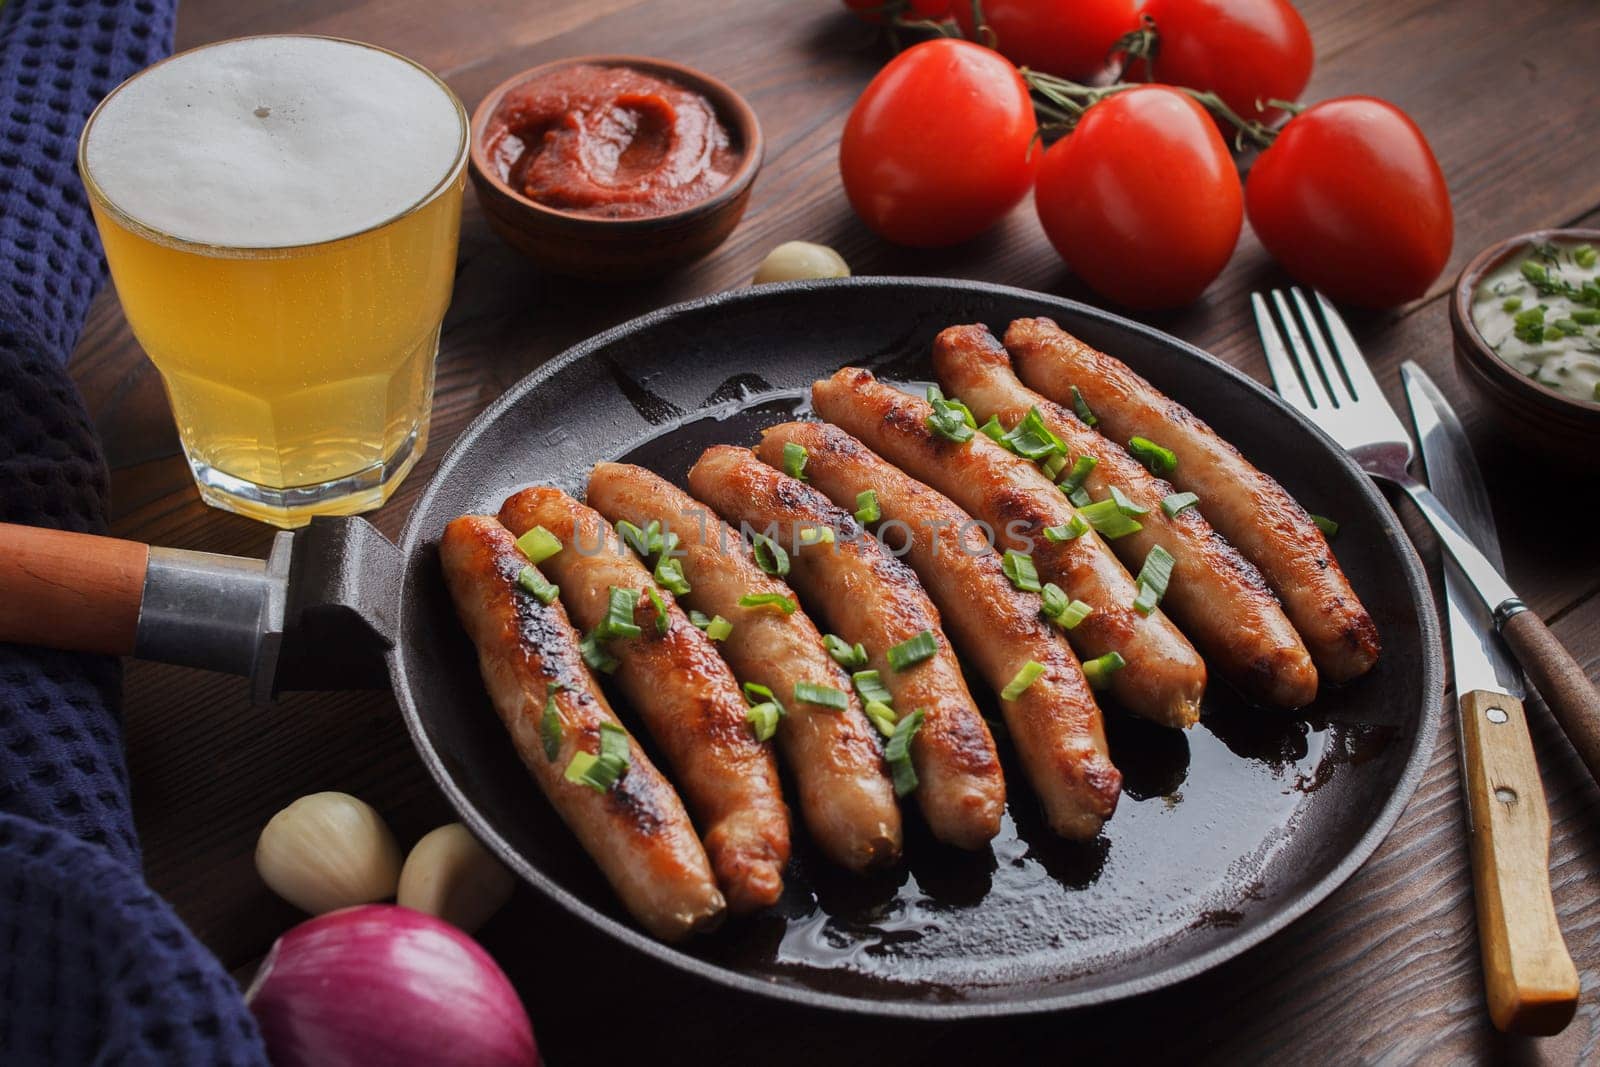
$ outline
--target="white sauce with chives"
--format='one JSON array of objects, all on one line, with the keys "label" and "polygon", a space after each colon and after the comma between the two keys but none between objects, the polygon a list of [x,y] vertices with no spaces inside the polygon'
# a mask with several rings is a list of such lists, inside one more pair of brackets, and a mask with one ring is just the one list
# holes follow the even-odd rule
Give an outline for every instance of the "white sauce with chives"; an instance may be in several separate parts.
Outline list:
[{"label": "white sauce with chives", "polygon": [[1574,399],[1600,403],[1600,250],[1579,241],[1532,245],[1483,276],[1475,293],[1470,313],[1478,332],[1503,361],[1540,384]]}]

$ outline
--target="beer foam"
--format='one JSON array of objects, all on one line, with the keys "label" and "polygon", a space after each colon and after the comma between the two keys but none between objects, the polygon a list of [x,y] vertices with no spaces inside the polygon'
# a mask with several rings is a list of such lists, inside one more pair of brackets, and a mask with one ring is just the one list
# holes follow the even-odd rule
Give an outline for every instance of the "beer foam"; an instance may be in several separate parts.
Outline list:
[{"label": "beer foam", "polygon": [[397,56],[349,42],[314,37],[268,36],[228,41],[179,55],[124,84],[102,105],[86,137],[85,160],[89,174],[112,205],[148,228],[186,241],[241,248],[289,247],[328,241],[370,229],[421,202],[452,172],[464,150],[465,124],[454,98],[429,76]]}]

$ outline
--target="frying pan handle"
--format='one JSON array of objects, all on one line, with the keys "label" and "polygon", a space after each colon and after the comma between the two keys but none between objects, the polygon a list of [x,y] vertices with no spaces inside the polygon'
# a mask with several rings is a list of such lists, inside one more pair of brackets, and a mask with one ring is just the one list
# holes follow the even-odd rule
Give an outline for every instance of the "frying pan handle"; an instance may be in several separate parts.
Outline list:
[{"label": "frying pan handle", "polygon": [[0,641],[124,656],[134,651],[150,551],[147,545],[114,538],[0,523]]}]

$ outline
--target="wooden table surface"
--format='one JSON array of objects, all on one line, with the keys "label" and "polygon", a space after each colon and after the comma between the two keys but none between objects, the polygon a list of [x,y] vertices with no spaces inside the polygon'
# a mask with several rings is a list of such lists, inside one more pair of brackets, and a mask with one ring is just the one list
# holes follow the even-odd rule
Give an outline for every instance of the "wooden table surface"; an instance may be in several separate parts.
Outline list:
[{"label": "wooden table surface", "polygon": [[[1556,904],[1585,988],[1580,1014],[1560,1037],[1535,1042],[1496,1035],[1484,1010],[1452,726],[1443,730],[1424,782],[1388,841],[1348,884],[1278,938],[1188,984],[1108,1009],[993,1025],[889,1025],[780,1009],[692,983],[620,954],[526,890],[482,934],[519,984],[548,1057],[557,1063],[635,1055],[714,1062],[871,1062],[1104,1058],[1441,1061],[1492,1057],[1574,1063],[1600,1058],[1600,794],[1541,706],[1529,708],[1555,827],[1551,863]],[[458,431],[508,386],[571,343],[661,304],[744,284],[768,248],[798,237],[835,245],[858,272],[965,276],[1084,298],[1024,204],[993,233],[955,250],[913,253],[881,244],[850,213],[836,177],[835,144],[849,105],[888,53],[832,0],[490,0],[442,6],[433,0],[185,0],[180,17],[180,47],[253,32],[303,31],[355,37],[405,52],[438,71],[470,106],[503,77],[532,64],[576,53],[644,53],[686,62],[725,78],[752,101],[768,134],[768,157],[743,224],[708,260],[665,282],[599,290],[543,278],[492,237],[468,194],[455,295],[445,329],[430,450],[391,503],[371,518],[392,537]],[[1595,676],[1600,673],[1600,580],[1593,521],[1574,523],[1572,480],[1533,462],[1487,426],[1453,374],[1444,292],[1465,260],[1490,241],[1524,229],[1600,221],[1600,5],[1580,0],[1303,0],[1318,54],[1308,99],[1369,92],[1404,106],[1431,139],[1454,196],[1457,230],[1451,265],[1427,299],[1394,313],[1357,317],[1355,331],[1393,397],[1401,359],[1422,361],[1462,410],[1493,492],[1511,579]],[[137,818],[150,881],[241,978],[296,914],[259,883],[250,860],[257,831],[274,811],[303,792],[340,788],[365,797],[387,814],[405,844],[451,816],[414,755],[389,694],[336,693],[293,696],[270,710],[250,706],[242,679],[130,662],[125,715]],[[200,504],[183,461],[161,388],[109,292],[97,303],[72,367],[107,444],[118,535],[186,548],[264,556],[271,530]],[[1266,380],[1247,310],[1247,291],[1282,280],[1247,229],[1231,265],[1196,306],[1146,319]]]}]

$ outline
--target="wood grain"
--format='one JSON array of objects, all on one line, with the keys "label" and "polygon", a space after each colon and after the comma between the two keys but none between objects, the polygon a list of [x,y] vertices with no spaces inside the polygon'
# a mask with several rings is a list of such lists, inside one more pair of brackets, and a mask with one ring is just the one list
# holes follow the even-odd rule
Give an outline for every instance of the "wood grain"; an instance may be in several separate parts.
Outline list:
[{"label": "wood grain", "polygon": [[130,655],[134,648],[148,557],[148,546],[125,540],[0,523],[0,641],[116,655]]},{"label": "wood grain", "polygon": [[[1600,1058],[1600,896],[1590,888],[1600,863],[1600,791],[1542,704],[1529,702],[1527,715],[1552,819],[1551,880],[1557,914],[1585,988],[1576,1019],[1557,1037],[1538,1040],[1498,1034],[1487,1016],[1453,736],[1445,730],[1419,793],[1381,850],[1343,889],[1279,937],[1197,981],[1110,1009],[996,1025],[892,1026],[781,1009],[695,986],[616,950],[525,890],[481,935],[519,984],[551,1062],[579,1062],[603,1034],[609,1054],[667,1061],[863,1064],[1178,1058],[1198,1062],[1593,1062]],[[965,276],[1087,298],[1044,240],[1028,203],[986,237],[933,254],[896,249],[875,239],[851,214],[835,175],[837,138],[848,107],[887,54],[877,36],[830,1],[486,0],[449,12],[428,0],[186,0],[179,17],[181,46],[246,33],[298,30],[342,34],[393,47],[437,69],[470,106],[499,79],[536,62],[587,52],[639,52],[686,62],[727,80],[756,106],[769,146],[744,222],[714,255],[669,280],[603,289],[543,277],[494,239],[468,196],[456,288],[441,350],[431,449],[375,522],[392,536],[460,429],[509,385],[573,342],[665,303],[744,284],[771,246],[797,237],[835,245],[858,273]],[[1600,577],[1590,536],[1549,537],[1548,516],[1525,501],[1570,495],[1574,475],[1535,461],[1488,423],[1454,375],[1442,291],[1469,257],[1492,240],[1529,228],[1599,220],[1600,5],[1572,0],[1303,0],[1319,56],[1308,98],[1368,92],[1400,103],[1430,137],[1453,193],[1458,228],[1451,264],[1429,298],[1395,312],[1352,316],[1352,328],[1394,400],[1400,359],[1416,358],[1459,407],[1485,470],[1513,583],[1594,678],[1600,670]],[[148,878],[240,975],[294,916],[257,881],[249,861],[256,833],[276,808],[314,789],[347,789],[376,804],[406,844],[450,815],[414,757],[388,694],[302,694],[271,710],[251,708],[241,680],[136,663],[127,671],[126,735]],[[120,535],[181,547],[265,556],[272,531],[199,504],[155,372],[139,353],[109,291],[96,305],[73,368],[107,445]],[[1245,298],[1249,290],[1285,283],[1247,228],[1231,265],[1194,307],[1142,317],[1266,381]]]}]

